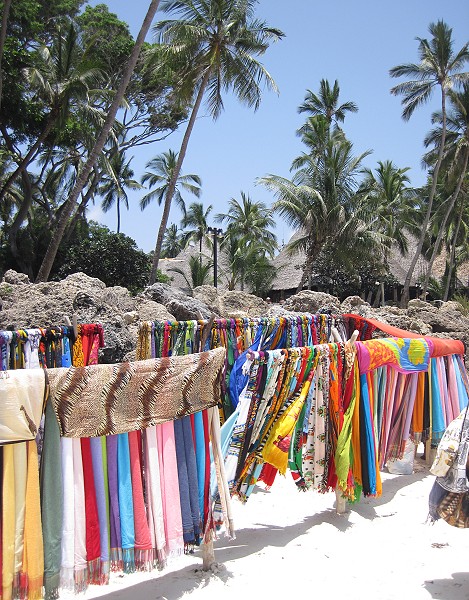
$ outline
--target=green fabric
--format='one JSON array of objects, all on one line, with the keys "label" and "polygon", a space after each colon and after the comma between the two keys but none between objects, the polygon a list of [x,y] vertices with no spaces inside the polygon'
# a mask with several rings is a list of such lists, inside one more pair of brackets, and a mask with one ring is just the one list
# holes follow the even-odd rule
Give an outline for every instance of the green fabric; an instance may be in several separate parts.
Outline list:
[{"label": "green fabric", "polygon": [[41,494],[41,510],[44,550],[44,583],[46,600],[58,598],[60,581],[61,553],[61,542],[63,514],[63,496],[60,435],[58,423],[50,399],[45,408],[44,439],[41,461],[40,486]]},{"label": "green fabric", "polygon": [[356,389],[354,388],[351,401],[344,415],[343,425],[338,437],[335,455],[335,460],[336,472],[340,488],[343,490],[347,489],[348,474],[352,464],[352,450],[351,446],[352,438],[352,419],[356,401]]}]

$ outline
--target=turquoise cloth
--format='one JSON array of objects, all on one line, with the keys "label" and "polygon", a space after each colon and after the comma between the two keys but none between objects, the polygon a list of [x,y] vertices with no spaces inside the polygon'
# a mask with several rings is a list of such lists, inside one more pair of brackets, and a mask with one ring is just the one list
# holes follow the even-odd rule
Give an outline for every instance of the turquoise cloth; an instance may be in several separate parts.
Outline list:
[{"label": "turquoise cloth", "polygon": [[122,549],[133,549],[135,544],[134,518],[132,488],[130,461],[130,455],[127,432],[119,435],[117,444],[118,448],[117,456],[118,474],[118,486],[119,508],[121,531]]}]

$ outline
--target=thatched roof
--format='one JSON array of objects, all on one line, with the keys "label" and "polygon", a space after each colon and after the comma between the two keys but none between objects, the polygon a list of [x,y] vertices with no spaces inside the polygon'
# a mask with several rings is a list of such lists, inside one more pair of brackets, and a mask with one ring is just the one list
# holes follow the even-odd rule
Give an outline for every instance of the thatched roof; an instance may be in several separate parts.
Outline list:
[{"label": "thatched roof", "polygon": [[[200,257],[199,243],[193,245],[189,245],[174,258],[160,259],[158,267],[161,271],[172,279],[171,285],[179,288],[187,292],[191,291],[190,290],[183,276],[170,270],[175,267],[181,269],[185,274],[190,283],[191,277],[189,265],[189,259],[193,256]],[[217,286],[219,290],[228,290],[227,277],[223,273],[228,272],[226,255],[218,247],[218,269]],[[213,262],[213,249],[203,242],[202,247],[202,259],[203,263]],[[213,283],[213,269],[212,269],[209,283],[211,286]]]},{"label": "thatched roof", "polygon": [[[302,270],[306,255],[302,252],[292,255],[288,252],[288,245],[299,237],[299,233],[295,233],[286,245],[275,258],[273,262],[277,270],[277,275],[272,286],[272,290],[276,291],[296,289],[300,282],[302,274]],[[408,252],[406,256],[402,256],[400,252],[396,246],[393,247],[388,258],[388,262],[391,272],[400,284],[403,285],[406,277],[409,266],[416,248],[417,240],[411,237],[408,244]],[[425,265],[427,261],[423,257],[419,257],[411,282],[414,286],[418,278],[425,273]]]}]

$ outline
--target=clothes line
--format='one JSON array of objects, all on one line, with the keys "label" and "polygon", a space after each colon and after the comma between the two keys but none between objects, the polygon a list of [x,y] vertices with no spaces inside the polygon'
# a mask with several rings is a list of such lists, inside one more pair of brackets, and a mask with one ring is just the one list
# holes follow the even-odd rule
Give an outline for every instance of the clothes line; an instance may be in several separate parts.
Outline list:
[{"label": "clothes line", "polygon": [[[24,360],[26,343],[16,343],[21,337],[7,331],[8,357],[14,352],[16,370],[1,371],[0,393],[8,386],[23,390],[41,389],[34,397],[42,412],[42,393],[48,378],[52,392],[39,427],[42,433],[30,441],[0,445],[3,503],[1,511],[1,563],[3,598],[57,598],[63,588],[80,593],[91,583],[108,583],[110,570],[130,571],[164,566],[167,560],[215,535],[209,490],[212,486],[209,448],[212,443],[217,487],[225,489],[223,461],[217,451],[219,447],[218,381],[225,354],[224,348],[190,356],[115,365],[97,365],[98,349],[103,342],[101,325],[87,327],[78,325],[79,337],[64,352],[63,335],[72,331],[54,329],[54,337],[41,335],[35,366],[48,368],[20,368],[33,363]],[[226,531],[234,536],[229,495],[223,499]],[[58,357],[77,365],[65,368],[60,366]],[[96,437],[63,437],[93,433]],[[214,385],[206,386],[211,372]],[[38,517],[33,521],[26,516],[33,513]],[[48,339],[52,340],[47,352],[45,344]],[[43,450],[38,458],[37,446]],[[18,486],[19,480],[29,483]]]}]

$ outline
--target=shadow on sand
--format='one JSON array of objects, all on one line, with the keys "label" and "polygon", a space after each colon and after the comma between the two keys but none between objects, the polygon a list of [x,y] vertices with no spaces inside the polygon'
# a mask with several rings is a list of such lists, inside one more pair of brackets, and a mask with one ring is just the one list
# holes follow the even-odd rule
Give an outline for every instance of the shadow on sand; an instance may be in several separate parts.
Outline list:
[{"label": "shadow on sand", "polygon": [[[194,564],[184,567],[173,572],[155,572],[154,578],[100,596],[110,600],[128,599],[143,600],[150,598],[157,600],[177,600],[192,591],[206,587],[212,579],[216,578],[226,583],[233,575],[222,563],[252,556],[269,547],[283,547],[306,533],[314,527],[327,523],[344,533],[353,525],[347,516],[354,512],[369,520],[390,516],[385,514],[378,514],[375,509],[390,502],[398,491],[427,476],[427,472],[418,472],[411,475],[401,475],[383,482],[383,495],[378,498],[363,498],[358,504],[348,505],[346,514],[338,515],[333,507],[335,499],[331,493],[331,508],[306,517],[300,522],[284,527],[280,527],[273,524],[256,523],[257,527],[236,530],[236,540],[227,541],[223,534],[215,544],[215,557],[220,567],[213,572],[202,572],[202,556],[199,549],[194,553]],[[435,594],[433,598],[445,598],[444,593],[437,590],[448,590],[448,583],[435,581],[425,583],[426,589]],[[460,581],[469,586],[469,574],[455,574],[454,588],[458,594]],[[468,599],[461,590],[461,595],[451,595],[451,600]],[[252,495],[268,493],[260,487]],[[255,497],[251,497],[250,502],[255,502]]]},{"label": "shadow on sand", "polygon": [[425,589],[430,593],[432,598],[444,600],[467,600],[469,597],[469,573],[460,573],[453,573],[451,578],[429,580],[424,582]]}]

